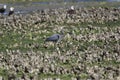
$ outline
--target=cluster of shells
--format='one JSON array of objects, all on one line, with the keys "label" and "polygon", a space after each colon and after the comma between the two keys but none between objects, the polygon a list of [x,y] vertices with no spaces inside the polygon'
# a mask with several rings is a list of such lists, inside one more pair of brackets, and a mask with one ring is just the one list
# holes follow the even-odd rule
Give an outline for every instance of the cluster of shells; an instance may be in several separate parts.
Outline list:
[{"label": "cluster of shells", "polygon": [[[59,75],[72,75],[71,80],[119,80],[120,78],[120,26],[106,27],[95,26],[91,25],[87,25],[86,27],[82,27],[81,23],[82,24],[87,23],[91,24],[95,23],[100,24],[104,24],[108,22],[120,21],[120,9],[114,8],[103,8],[101,7],[97,8],[91,7],[93,8],[87,8],[83,7],[85,8],[79,8],[75,9],[76,14],[68,14],[67,11],[68,9],[63,8],[53,9],[46,9],[38,11],[33,12],[28,14],[15,14],[11,16],[7,16],[1,15],[0,18],[0,27],[1,25],[0,35],[4,38],[4,34],[8,33],[10,34],[14,32],[15,33],[22,34],[21,38],[19,39],[25,38],[29,31],[30,33],[31,31],[31,37],[29,38],[33,40],[33,44],[28,44],[34,46],[29,50],[25,52],[18,49],[19,50],[12,50],[6,49],[6,51],[4,52],[0,52],[0,69],[6,70],[8,71],[7,75],[8,80],[42,80],[63,80],[59,76],[55,78],[46,78],[40,77],[38,76],[44,74]],[[55,33],[59,33],[61,29],[63,29],[65,34],[65,36],[63,40],[58,44],[50,43],[46,44],[42,43],[37,43],[37,45],[34,41],[46,38],[47,36],[44,34]],[[32,48],[39,48],[37,47],[46,49],[43,51],[39,50],[33,51]],[[39,34],[44,36],[32,36],[34,34]],[[20,73],[22,73],[22,75],[20,76],[16,76]],[[20,45],[17,44],[18,48]],[[0,78],[3,79],[2,75]],[[20,44],[22,41],[18,43]]]}]

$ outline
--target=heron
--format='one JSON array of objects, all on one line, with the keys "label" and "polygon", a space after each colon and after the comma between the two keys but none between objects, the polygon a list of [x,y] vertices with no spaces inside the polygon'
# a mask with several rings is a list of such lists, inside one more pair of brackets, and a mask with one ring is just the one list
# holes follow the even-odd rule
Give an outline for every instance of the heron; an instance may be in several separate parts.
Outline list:
[{"label": "heron", "polygon": [[14,7],[10,7],[10,10],[8,16],[12,15],[14,12]]},{"label": "heron", "polygon": [[48,42],[49,41],[53,42],[58,43],[63,39],[64,35],[62,34],[53,34],[53,35],[45,39],[47,40],[44,41]]},{"label": "heron", "polygon": [[1,14],[5,13],[7,6],[8,5],[4,5],[1,9],[0,7],[0,12]]},{"label": "heron", "polygon": [[46,39],[45,41],[48,42],[49,41],[50,42],[54,42],[55,43],[54,46],[59,54],[60,54],[60,50],[58,46],[57,45],[63,38],[64,37],[63,33],[59,34],[54,34],[47,38]]},{"label": "heron", "polygon": [[[58,44],[64,37],[66,35],[62,34],[64,33],[63,30],[64,32],[63,27],[60,27],[58,31],[60,30],[60,34],[56,33],[58,34],[54,34],[49,37],[45,39],[45,42],[53,42],[54,43],[54,47],[55,49],[58,53],[59,54],[60,54],[60,50]],[[45,48],[49,47],[45,45]]]}]

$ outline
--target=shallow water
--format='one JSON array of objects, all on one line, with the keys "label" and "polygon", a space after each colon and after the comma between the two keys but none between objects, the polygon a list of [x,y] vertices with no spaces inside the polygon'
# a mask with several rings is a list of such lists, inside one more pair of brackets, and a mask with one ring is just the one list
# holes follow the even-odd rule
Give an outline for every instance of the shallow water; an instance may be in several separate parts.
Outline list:
[{"label": "shallow water", "polygon": [[[83,4],[78,4],[82,2],[85,3],[83,2],[88,2],[88,4],[86,5],[90,6],[89,3],[90,2],[91,4],[91,0],[66,0],[56,1],[58,0],[53,1],[49,0],[51,1],[43,1],[45,2],[41,1],[43,2],[38,1],[36,2],[32,1],[24,2],[16,2],[12,3],[12,2],[2,4],[0,4],[0,8],[1,7],[5,4],[7,5],[7,9],[5,14],[8,14],[9,10],[9,9],[12,5],[15,9],[15,14],[21,14],[30,13],[30,12],[39,10],[44,9],[51,9],[55,8],[64,7],[68,8],[69,6],[74,5],[75,7],[79,7],[77,6],[82,7],[87,6]],[[95,0],[99,2],[101,1],[105,1],[109,2],[114,1],[120,1],[120,0]]]}]

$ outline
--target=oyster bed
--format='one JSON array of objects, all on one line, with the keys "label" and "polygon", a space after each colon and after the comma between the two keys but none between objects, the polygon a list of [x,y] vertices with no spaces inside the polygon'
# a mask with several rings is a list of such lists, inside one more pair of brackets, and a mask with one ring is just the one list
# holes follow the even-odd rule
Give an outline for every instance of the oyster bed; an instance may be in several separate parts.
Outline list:
[{"label": "oyster bed", "polygon": [[[104,7],[93,8],[89,8],[83,7],[85,8],[77,8],[76,10],[76,14],[69,15],[67,12],[68,9],[64,8],[52,9],[47,9],[35,11],[32,12],[27,14],[15,14],[11,16],[8,16],[0,15],[0,36],[1,34],[0,41],[0,79],[11,80],[11,79],[16,80],[119,80],[120,78],[120,9],[111,7],[112,8]],[[49,36],[55,33],[60,33],[61,30],[63,30],[65,35],[64,39],[58,44],[55,44],[51,42],[47,43],[43,41]]]}]

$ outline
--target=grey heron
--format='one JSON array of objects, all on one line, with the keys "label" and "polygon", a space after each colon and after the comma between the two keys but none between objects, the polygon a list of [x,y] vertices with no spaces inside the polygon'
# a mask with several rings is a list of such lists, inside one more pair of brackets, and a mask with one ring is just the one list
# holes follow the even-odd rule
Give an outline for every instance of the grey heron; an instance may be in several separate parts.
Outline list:
[{"label": "grey heron", "polygon": [[55,44],[54,45],[58,53],[60,54],[60,52],[59,48],[57,44],[62,40],[64,36],[62,32],[61,34],[54,34],[51,36],[47,38],[46,38],[45,42],[54,42]]},{"label": "grey heron", "polygon": [[49,41],[58,43],[59,42],[63,39],[64,35],[62,34],[53,34],[53,35],[45,39],[47,40],[44,41],[48,42]]}]

